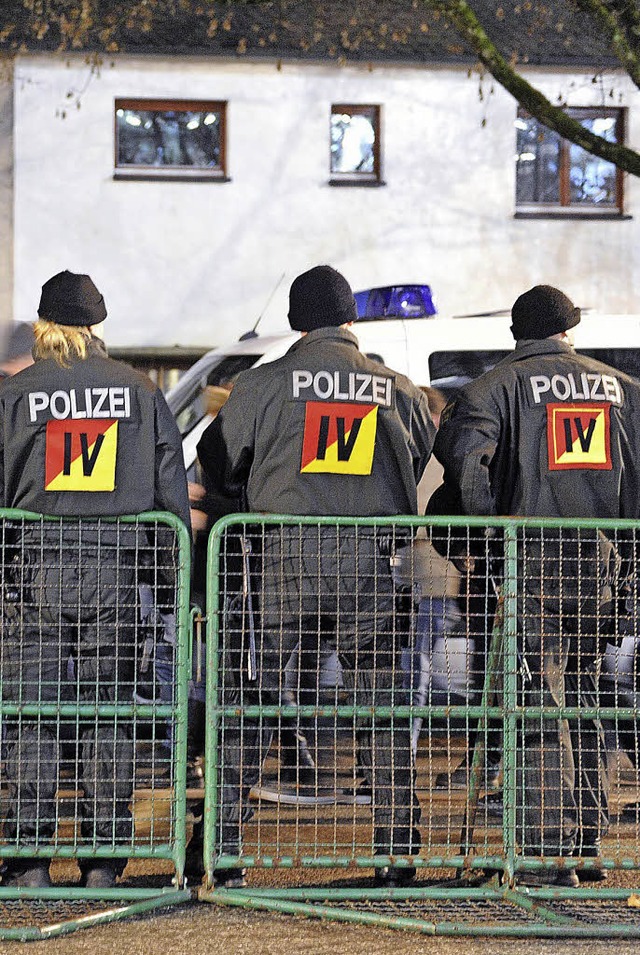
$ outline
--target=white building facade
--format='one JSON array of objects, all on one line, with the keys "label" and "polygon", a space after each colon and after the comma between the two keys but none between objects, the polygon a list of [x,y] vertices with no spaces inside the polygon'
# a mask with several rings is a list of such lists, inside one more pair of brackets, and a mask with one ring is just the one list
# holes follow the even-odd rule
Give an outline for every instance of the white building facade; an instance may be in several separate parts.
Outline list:
[{"label": "white building facade", "polygon": [[[557,285],[582,306],[608,313],[640,313],[640,179],[623,175],[621,205],[603,216],[598,208],[548,215],[516,215],[516,102],[500,87],[460,66],[368,65],[245,59],[117,56],[93,76],[84,58],[34,54],[17,56],[13,75],[0,89],[0,321],[34,319],[42,283],[61,269],[89,273],[105,296],[110,316],[105,330],[109,344],[126,347],[212,346],[231,342],[259,322],[263,332],[285,329],[288,288],[295,275],[316,264],[330,263],[344,273],[355,289],[407,282],[429,282],[441,314],[467,314],[508,308],[519,293],[538,283]],[[226,123],[225,175],[217,178],[116,178],[115,100],[224,102]],[[612,106],[624,112],[626,144],[640,150],[640,93],[623,72],[594,84],[592,74],[535,68],[524,74],[553,101],[577,108]],[[330,175],[331,112],[335,104],[379,106],[378,181],[335,182]]]}]

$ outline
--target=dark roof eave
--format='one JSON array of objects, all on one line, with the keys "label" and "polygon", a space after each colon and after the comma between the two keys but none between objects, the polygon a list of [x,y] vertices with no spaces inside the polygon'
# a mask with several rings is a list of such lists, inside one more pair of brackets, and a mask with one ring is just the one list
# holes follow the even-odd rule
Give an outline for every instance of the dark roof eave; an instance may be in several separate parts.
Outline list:
[{"label": "dark roof eave", "polygon": [[[139,57],[157,57],[231,60],[235,62],[246,61],[265,62],[263,61],[346,65],[367,64],[382,66],[413,66],[448,67],[457,65],[468,68],[478,62],[478,57],[468,53],[439,53],[420,57],[416,55],[399,56],[395,53],[387,56],[379,52],[375,55],[340,52],[333,55],[317,53],[295,53],[289,50],[254,50],[243,53],[223,49],[167,47],[148,45],[133,48],[126,45],[116,51],[107,51],[97,43],[70,50],[42,44],[24,44],[15,49],[7,49],[6,44],[0,44],[0,52],[11,55],[46,54],[68,57],[89,55],[115,59],[120,56]],[[602,70],[624,69],[614,56],[609,57],[580,55],[573,56],[558,56],[542,59],[530,57],[516,62],[516,68],[520,70],[528,68],[548,68]]]}]

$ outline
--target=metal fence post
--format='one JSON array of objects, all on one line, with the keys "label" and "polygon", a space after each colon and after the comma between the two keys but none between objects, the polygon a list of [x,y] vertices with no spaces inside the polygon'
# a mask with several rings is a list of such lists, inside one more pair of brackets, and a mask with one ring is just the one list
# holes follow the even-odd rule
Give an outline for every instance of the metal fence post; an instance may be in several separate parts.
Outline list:
[{"label": "metal fence post", "polygon": [[511,886],[514,877],[516,852],[516,811],[517,803],[516,762],[518,726],[517,721],[517,672],[518,668],[517,587],[518,572],[517,539],[518,528],[511,524],[504,526],[504,545],[505,549],[503,593],[504,598],[503,647],[503,788],[504,823],[503,834],[505,859],[504,874],[505,882]]},{"label": "metal fence post", "polygon": [[[526,888],[515,879],[519,869],[543,871],[565,864],[551,856],[526,859],[520,820],[528,794],[517,789],[525,740],[521,721],[532,718],[545,720],[611,718],[617,731],[620,721],[630,721],[637,731],[637,706],[615,706],[531,707],[522,706],[518,615],[522,574],[520,546],[527,529],[579,528],[594,540],[601,530],[637,530],[637,522],[495,518],[317,518],[280,515],[241,514],[224,517],[213,529],[209,545],[207,669],[207,767],[205,817],[205,867],[208,876],[199,898],[226,904],[413,929],[427,934],[538,937],[640,937],[640,920],[634,914],[636,891],[630,885]],[[479,703],[471,692],[465,699],[454,698],[450,683],[439,699],[430,683],[424,702],[404,702],[399,692],[389,701],[363,704],[350,683],[312,705],[271,693],[269,704],[257,703],[256,682],[244,684],[244,665],[229,664],[225,617],[229,598],[243,598],[243,583],[230,584],[225,561],[232,538],[250,534],[274,548],[267,578],[256,571],[255,600],[265,600],[273,633],[281,626],[280,674],[283,686],[297,632],[319,639],[329,625],[319,617],[298,622],[296,604],[304,588],[295,586],[296,567],[303,551],[282,541],[321,541],[327,548],[338,547],[342,534],[411,538],[422,527],[463,556],[469,588],[473,565],[471,543],[483,539],[486,545],[478,566],[491,566],[489,539],[502,546],[495,562],[502,599],[502,648],[496,639],[481,648],[485,691]],[[365,723],[369,733],[383,732],[387,721],[402,722],[420,716],[423,734],[418,745],[418,794],[422,811],[422,849],[415,859],[419,879],[407,887],[379,888],[361,881],[368,871],[399,859],[376,854],[370,813],[377,796],[343,784],[358,781],[360,771],[356,729]],[[244,803],[243,843],[236,857],[216,855],[216,837],[220,823],[225,736],[228,727],[254,720],[262,730],[330,718],[336,752],[333,795],[272,792],[282,773],[283,755],[279,741],[257,742],[257,756],[238,747],[236,772],[241,779],[251,759],[252,782],[258,770],[271,778],[271,791],[261,778]],[[485,735],[489,720],[502,726],[502,816],[491,812],[487,753],[466,765],[467,791],[455,787],[451,780],[467,733],[477,728],[478,737]],[[640,814],[630,840],[618,829],[603,850],[601,859],[607,871],[640,869]],[[223,866],[247,866],[251,871],[248,889],[214,888],[214,868],[220,860]],[[489,598],[475,620],[459,620],[455,639],[473,636],[493,616]],[[309,579],[309,564],[297,570],[301,582],[305,573],[312,597],[319,593],[324,571]],[[259,602],[254,628],[259,656],[264,620]],[[366,661],[366,641],[358,641],[357,666]],[[279,884],[278,869],[300,871],[299,881],[290,875]],[[491,571],[483,581],[478,570],[474,582],[489,593]],[[292,665],[293,687],[300,685],[300,663]],[[329,871],[346,885],[326,885]],[[486,876],[501,869],[503,885]],[[436,638],[435,611],[427,637]],[[498,700],[489,698],[499,682],[502,689]],[[446,624],[446,609],[439,606],[440,622]],[[345,638],[337,623],[336,641]],[[442,878],[442,869],[458,878]],[[316,869],[313,883],[307,870]]]},{"label": "metal fence post", "polygon": [[[0,884],[3,917],[0,921],[0,938],[32,939],[67,933],[83,925],[109,921],[189,899],[191,891],[183,886],[186,833],[186,777],[189,641],[190,535],[174,514],[155,512],[117,518],[59,518],[6,509],[0,511],[0,622],[2,637],[0,664],[0,720],[5,731],[8,718],[12,723],[12,739],[3,741],[3,835],[0,856],[14,860],[76,861],[86,864],[132,862],[132,872],[110,889],[83,887],[59,865],[52,886],[40,889]],[[135,874],[138,860],[172,862],[176,875],[154,880]],[[107,818],[109,801],[113,800],[114,818]],[[52,740],[44,750],[40,740]]]}]

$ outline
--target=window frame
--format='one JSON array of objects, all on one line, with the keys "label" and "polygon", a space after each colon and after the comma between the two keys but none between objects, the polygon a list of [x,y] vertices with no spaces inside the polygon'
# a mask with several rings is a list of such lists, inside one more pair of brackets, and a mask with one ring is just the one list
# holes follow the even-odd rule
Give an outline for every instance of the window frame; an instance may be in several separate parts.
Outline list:
[{"label": "window frame", "polygon": [[[114,179],[143,180],[230,182],[227,172],[227,101],[219,100],[143,98],[135,97],[119,97],[114,100],[113,120],[114,124]],[[219,117],[219,161],[216,167],[201,167],[193,165],[171,165],[161,166],[138,164],[118,164],[118,113],[119,109],[144,110],[152,112],[216,112]]]},{"label": "window frame", "polygon": [[[380,104],[362,104],[332,103],[330,107],[329,122],[329,184],[333,186],[362,186],[375,187],[385,185],[382,175],[382,151],[381,147],[382,129],[382,108]],[[332,141],[331,136],[332,118],[335,113],[345,113],[351,115],[364,115],[368,118],[373,111],[375,137],[373,145],[373,172],[338,172],[332,170]]]},{"label": "window frame", "polygon": [[[624,175],[622,169],[616,168],[615,202],[602,207],[594,203],[571,203],[570,164],[570,148],[573,144],[564,137],[559,136],[558,202],[517,202],[517,175],[518,159],[516,130],[515,211],[518,218],[624,218]],[[580,107],[564,107],[568,115],[578,120],[589,118],[614,118],[616,122],[616,142],[623,145],[626,140],[626,109],[622,107]],[[530,119],[535,118],[524,108],[518,106],[517,119]],[[545,125],[537,121],[539,126],[548,129]]]}]

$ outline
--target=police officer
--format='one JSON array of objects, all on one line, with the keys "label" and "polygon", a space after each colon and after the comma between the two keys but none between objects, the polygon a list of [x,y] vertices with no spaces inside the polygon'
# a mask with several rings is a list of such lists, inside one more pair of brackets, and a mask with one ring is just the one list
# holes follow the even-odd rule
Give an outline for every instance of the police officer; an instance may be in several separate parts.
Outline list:
[{"label": "police officer", "polygon": [[[35,325],[34,364],[0,385],[0,506],[52,515],[92,518],[138,513],[155,509],[173,512],[189,526],[189,507],[179,432],[162,395],[147,377],[110,358],[93,330],[107,316],[104,299],[89,276],[62,271],[44,284]],[[84,526],[76,522],[40,526],[27,522],[14,544],[20,557],[16,579],[5,572],[2,629],[3,699],[19,703],[131,702],[135,630],[138,533],[134,527]],[[4,831],[6,842],[42,846],[51,840],[57,825],[55,795],[61,731],[52,719],[22,717],[7,725],[6,773],[9,789],[9,809]],[[84,800],[81,804],[83,835],[99,844],[126,846],[131,840],[130,802],[133,771],[132,733],[122,721],[95,720],[79,725]],[[40,888],[49,885],[48,859],[8,859],[3,883]],[[80,858],[84,885],[108,889],[126,864],[126,859]],[[75,675],[67,668],[70,657],[75,660]]]},{"label": "police officer", "polygon": [[[403,376],[364,356],[348,326],[357,318],[355,300],[346,278],[329,266],[317,266],[297,277],[290,288],[289,323],[302,336],[281,359],[240,374],[227,403],[202,437],[197,451],[203,468],[221,492],[234,496],[244,493],[250,511],[297,515],[391,516],[417,513],[417,486],[430,455],[435,431],[424,394]],[[394,623],[394,591],[390,568],[390,547],[374,529],[286,528],[270,533],[267,527],[262,548],[257,642],[261,702],[279,704],[283,670],[303,635],[314,634],[323,647],[336,647],[345,673],[355,673],[358,703],[387,705],[400,699],[402,680],[399,659],[401,637]],[[372,775],[375,853],[407,855],[419,850],[418,809],[414,791],[409,722],[375,719],[375,732],[361,733],[362,756]],[[259,775],[259,759],[246,761],[241,779],[236,751],[225,759],[222,783],[222,849],[237,855],[242,814],[247,819],[246,794]],[[415,875],[414,867],[376,868],[377,882],[387,885],[403,884]],[[244,879],[242,869],[216,878],[237,884]]]},{"label": "police officer", "polygon": [[33,363],[32,350],[34,342],[33,333],[33,323],[19,322],[13,324],[6,339],[0,358],[0,379],[11,376]]},{"label": "police officer", "polygon": [[[511,310],[516,350],[483,376],[464,386],[443,414],[434,450],[444,467],[445,488],[461,501],[463,514],[484,516],[511,515],[569,518],[639,518],[640,439],[637,424],[640,407],[640,385],[630,377],[573,351],[573,330],[580,320],[580,312],[563,292],[549,286],[536,286],[519,297]],[[527,530],[519,545],[518,618],[524,702],[533,706],[590,706],[596,704],[598,639],[603,622],[601,585],[607,548],[601,534],[565,529]],[[525,855],[582,856],[590,860],[579,870],[581,878],[597,880],[605,876],[597,861],[600,837],[607,832],[606,770],[601,729],[598,720],[525,719],[518,758],[518,790],[525,804],[519,807],[520,840]],[[577,885],[576,871],[560,868],[542,873],[521,873],[520,882]]]}]

